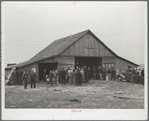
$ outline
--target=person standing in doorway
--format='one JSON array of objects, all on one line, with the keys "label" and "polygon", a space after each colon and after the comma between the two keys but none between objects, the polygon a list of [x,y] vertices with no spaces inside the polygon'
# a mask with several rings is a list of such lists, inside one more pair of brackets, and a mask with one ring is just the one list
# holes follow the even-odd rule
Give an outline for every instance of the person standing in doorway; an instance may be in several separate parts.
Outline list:
[{"label": "person standing in doorway", "polygon": [[75,77],[76,84],[81,86],[81,74],[79,69],[77,67]]},{"label": "person standing in doorway", "polygon": [[102,73],[103,79],[106,80],[106,70],[107,69],[103,68]]},{"label": "person standing in doorway", "polygon": [[55,78],[58,85],[59,83],[59,72],[57,68],[55,71],[55,73],[56,77]]},{"label": "person standing in doorway", "polygon": [[84,66],[84,71],[85,83],[89,82],[88,81],[88,70],[86,66]]},{"label": "person standing in doorway", "polygon": [[112,73],[112,80],[116,81],[115,80],[116,75],[116,71],[113,66]]},{"label": "person standing in doorway", "polygon": [[35,75],[35,70],[32,69],[31,72],[30,76],[31,82],[31,89],[32,87],[32,83],[34,86],[34,88],[36,88],[35,83],[36,73]]},{"label": "person standing in doorway", "polygon": [[101,67],[99,67],[98,72],[98,79],[101,80]]},{"label": "person standing in doorway", "polygon": [[65,73],[64,68],[62,68],[61,75],[62,84],[66,85],[65,84]]},{"label": "person standing in doorway", "polygon": [[24,89],[28,88],[27,87],[27,82],[28,74],[26,68],[25,71],[22,76],[24,83]]},{"label": "person standing in doorway", "polygon": [[111,80],[111,72],[109,67],[107,71],[108,76],[108,80]]},{"label": "person standing in doorway", "polygon": [[84,82],[85,82],[84,69],[82,67],[80,71],[81,75],[81,81]]},{"label": "person standing in doorway", "polygon": [[96,78],[96,70],[94,66],[93,71],[93,80],[97,79]]},{"label": "person standing in doorway", "polygon": [[45,83],[46,81],[46,76],[47,74],[46,69],[44,69],[43,74],[43,79]]},{"label": "person standing in doorway", "polygon": [[68,80],[69,84],[72,84],[72,70],[70,68],[67,73],[68,77]]},{"label": "person standing in doorway", "polygon": [[90,81],[91,77],[92,73],[91,75],[91,70],[89,66],[88,68],[88,81]]},{"label": "person standing in doorway", "polygon": [[65,73],[66,73],[65,77],[66,75],[65,80],[67,84],[68,82],[68,70],[70,70],[70,67],[69,66]]},{"label": "person standing in doorway", "polygon": [[50,70],[49,75],[49,80],[51,84],[52,87],[53,85],[53,75],[52,70]]}]

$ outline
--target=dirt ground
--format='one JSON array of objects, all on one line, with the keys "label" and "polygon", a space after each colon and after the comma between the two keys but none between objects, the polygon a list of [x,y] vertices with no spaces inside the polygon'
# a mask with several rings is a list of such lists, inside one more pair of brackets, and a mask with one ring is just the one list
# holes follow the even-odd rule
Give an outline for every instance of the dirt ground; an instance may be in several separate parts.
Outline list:
[{"label": "dirt ground", "polygon": [[6,86],[5,91],[5,107],[8,108],[50,108],[69,109],[76,108],[76,109],[80,108],[85,109],[116,109],[143,109],[144,107],[144,85],[140,84],[135,84],[127,82],[110,81],[106,81],[92,80],[91,81],[87,83],[83,83],[82,86],[68,85],[56,85],[56,84],[52,87],[51,88],[50,84],[43,83],[45,82],[36,83],[36,88],[31,89],[30,84],[27,85],[27,90],[26,88],[25,90],[23,86]]}]

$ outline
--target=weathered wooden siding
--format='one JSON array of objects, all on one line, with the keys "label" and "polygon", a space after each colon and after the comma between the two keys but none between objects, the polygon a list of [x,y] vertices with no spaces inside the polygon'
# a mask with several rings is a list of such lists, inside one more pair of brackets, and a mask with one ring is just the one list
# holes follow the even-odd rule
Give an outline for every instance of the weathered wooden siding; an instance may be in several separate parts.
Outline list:
[{"label": "weathered wooden siding", "polygon": [[132,68],[136,68],[137,66],[131,63],[120,58],[116,58],[116,70],[117,68],[119,72],[125,72],[128,68],[128,66],[131,66]]},{"label": "weathered wooden siding", "polygon": [[69,56],[59,56],[58,58],[57,56],[58,67],[63,68],[66,70],[68,67],[74,68],[75,62],[75,57]]},{"label": "weathered wooden siding", "polygon": [[62,57],[63,55],[68,56],[68,55],[71,56],[80,56],[95,57],[110,57],[115,56],[106,48],[94,37],[93,37],[89,32],[85,34],[81,39],[77,41],[64,51],[61,55]]},{"label": "weathered wooden siding", "polygon": [[116,66],[116,58],[114,57],[103,57],[102,60],[102,66],[104,63],[109,64],[113,63],[115,68]]},{"label": "weathered wooden siding", "polygon": [[50,58],[39,62],[40,63],[48,63],[57,62],[57,58],[55,56],[54,58]]}]

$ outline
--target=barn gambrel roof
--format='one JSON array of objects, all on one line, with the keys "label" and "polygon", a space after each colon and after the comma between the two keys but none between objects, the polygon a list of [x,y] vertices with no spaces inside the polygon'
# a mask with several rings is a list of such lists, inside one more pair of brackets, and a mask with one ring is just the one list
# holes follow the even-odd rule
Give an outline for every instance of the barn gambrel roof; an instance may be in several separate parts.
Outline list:
[{"label": "barn gambrel roof", "polygon": [[39,62],[46,59],[58,56],[62,53],[69,47],[81,38],[87,33],[89,32],[103,45],[115,56],[119,58],[129,62],[137,66],[138,66],[138,65],[134,63],[119,56],[115,53],[109,48],[96,36],[89,30],[85,30],[85,31],[77,33],[77,34],[72,35],[56,40],[49,45],[33,57],[27,61],[24,62],[16,65],[14,66],[6,67],[8,68],[17,67],[21,67],[32,64],[33,63]]}]

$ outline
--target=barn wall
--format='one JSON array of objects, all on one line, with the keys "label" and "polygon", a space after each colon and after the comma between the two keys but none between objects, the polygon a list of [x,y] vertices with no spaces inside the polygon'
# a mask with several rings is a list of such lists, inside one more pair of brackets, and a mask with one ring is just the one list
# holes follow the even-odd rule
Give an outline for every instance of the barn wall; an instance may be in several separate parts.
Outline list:
[{"label": "barn wall", "polygon": [[113,57],[114,55],[106,48],[88,32],[89,33],[87,33],[79,40],[72,45],[61,54],[62,55],[66,55],[64,56],[68,55],[75,56],[80,56],[95,57]]},{"label": "barn wall", "polygon": [[55,57],[53,58],[48,59],[38,62],[41,63],[48,63],[57,62],[57,58]]},{"label": "barn wall", "polygon": [[108,64],[108,67],[116,67],[116,61],[115,57],[103,57],[102,60],[102,65],[103,67],[107,67]]},{"label": "barn wall", "polygon": [[120,73],[123,72],[127,71],[129,65],[130,66],[133,68],[136,68],[137,66],[129,62],[119,58],[116,58],[116,70],[117,68]]},{"label": "barn wall", "polygon": [[58,58],[57,56],[58,67],[63,68],[64,68],[64,70],[68,69],[68,67],[72,68],[73,70],[75,63],[75,57],[71,56],[59,56]]},{"label": "barn wall", "polygon": [[39,62],[42,63],[48,63],[57,62],[57,67],[64,68],[65,70],[69,67],[73,68],[75,63],[75,59],[74,56],[57,56],[59,57],[52,58],[42,61]]}]

